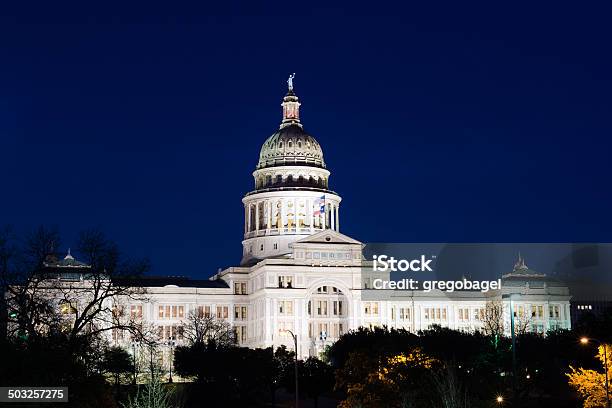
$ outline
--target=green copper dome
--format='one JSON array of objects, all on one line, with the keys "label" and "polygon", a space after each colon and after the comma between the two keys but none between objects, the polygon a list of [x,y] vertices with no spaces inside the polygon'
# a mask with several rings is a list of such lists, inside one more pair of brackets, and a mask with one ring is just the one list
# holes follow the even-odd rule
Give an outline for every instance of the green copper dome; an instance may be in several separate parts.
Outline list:
[{"label": "green copper dome", "polygon": [[261,149],[257,169],[280,166],[310,166],[326,168],[321,147],[315,138],[305,132],[300,124],[290,124],[290,125],[282,127],[265,141]]}]

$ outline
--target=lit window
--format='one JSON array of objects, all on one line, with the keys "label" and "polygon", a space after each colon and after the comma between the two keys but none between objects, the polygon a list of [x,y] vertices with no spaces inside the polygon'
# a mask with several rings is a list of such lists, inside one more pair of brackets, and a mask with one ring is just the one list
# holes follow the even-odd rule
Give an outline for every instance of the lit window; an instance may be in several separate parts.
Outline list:
[{"label": "lit window", "polygon": [[130,317],[133,318],[142,318],[142,309],[143,311],[142,305],[131,305],[130,312]]}]

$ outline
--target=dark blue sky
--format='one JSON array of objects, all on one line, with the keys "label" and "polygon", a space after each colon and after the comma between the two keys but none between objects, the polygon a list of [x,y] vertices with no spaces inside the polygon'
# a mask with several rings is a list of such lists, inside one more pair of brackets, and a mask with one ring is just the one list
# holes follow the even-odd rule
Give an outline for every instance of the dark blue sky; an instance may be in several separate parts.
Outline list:
[{"label": "dark blue sky", "polygon": [[610,10],[566,8],[558,4],[521,9],[461,8],[439,4],[433,9],[377,10],[370,8],[300,10],[294,13],[278,6],[210,10],[153,8],[115,11],[32,7],[28,10],[3,10],[0,19],[0,221],[22,232],[40,224],[58,226],[65,237],[64,247],[71,246],[79,230],[100,226],[130,255],[152,259],[154,274],[205,276],[240,261],[243,214],[241,196],[252,188],[252,175],[261,144],[278,127],[287,74],[296,71],[295,88],[303,104],[301,112],[305,128],[320,141],[331,173],[330,186],[342,196],[341,231],[365,242],[487,242],[610,241],[612,237],[611,191],[612,69]]}]

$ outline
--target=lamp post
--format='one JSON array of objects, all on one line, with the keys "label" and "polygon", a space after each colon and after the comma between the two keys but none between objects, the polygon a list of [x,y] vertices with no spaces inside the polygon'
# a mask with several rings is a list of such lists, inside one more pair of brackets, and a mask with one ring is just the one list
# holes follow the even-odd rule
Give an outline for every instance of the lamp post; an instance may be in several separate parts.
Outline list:
[{"label": "lamp post", "polygon": [[168,337],[168,341],[167,343],[170,349],[170,355],[169,374],[169,383],[173,383],[172,373],[173,359],[173,349],[176,343],[174,337]]},{"label": "lamp post", "polygon": [[133,384],[136,384],[137,382],[137,377],[136,358],[136,349],[137,341],[133,341],[132,343],[133,359]]},{"label": "lamp post", "polygon": [[285,332],[290,334],[292,337],[294,341],[295,353],[294,368],[295,372],[294,371],[295,379],[295,408],[299,408],[299,402],[298,381],[298,356],[297,339],[297,335],[295,334],[290,330],[285,330]]},{"label": "lamp post", "polygon": [[603,346],[604,354],[604,364],[605,378],[606,400],[606,408],[610,408],[609,382],[608,376],[607,355],[607,348],[606,343],[594,338],[581,337],[580,342],[585,345],[592,341],[602,346]]},{"label": "lamp post", "polygon": [[516,348],[515,319],[514,305],[513,300],[520,298],[520,294],[512,293],[513,294],[503,295],[502,298],[509,298],[510,318],[511,331],[512,349],[512,356],[513,378],[513,386],[515,392],[516,390],[516,367],[517,365]]}]

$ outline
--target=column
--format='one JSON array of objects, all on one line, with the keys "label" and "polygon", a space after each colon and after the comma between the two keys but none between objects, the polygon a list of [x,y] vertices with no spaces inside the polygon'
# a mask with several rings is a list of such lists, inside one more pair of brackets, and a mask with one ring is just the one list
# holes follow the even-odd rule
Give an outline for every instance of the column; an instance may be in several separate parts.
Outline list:
[{"label": "column", "polygon": [[247,232],[250,232],[251,230],[251,205],[249,202],[247,212]]},{"label": "column", "polygon": [[272,213],[273,211],[272,206],[272,202],[269,200],[268,199],[265,203],[265,205],[267,208],[268,213],[266,221],[268,231],[271,227]]},{"label": "column", "polygon": [[297,233],[298,231],[298,211],[299,213],[298,203],[297,199],[294,198],[293,200],[294,216],[294,223],[296,231]]},{"label": "column", "polygon": [[280,234],[284,234],[284,226],[286,215],[286,201],[282,199],[280,201],[280,221],[281,227],[279,228],[279,232]]},{"label": "column", "polygon": [[314,233],[314,203],[312,199],[307,199],[306,203],[307,209],[308,211],[307,216],[309,216],[310,222],[310,230],[311,234]]},{"label": "column", "polygon": [[339,231],[339,207],[340,206],[336,205],[335,210],[335,223],[336,231],[340,232]]},{"label": "column", "polygon": [[335,230],[335,207],[332,203],[330,206],[330,217],[331,229],[334,230]]},{"label": "column", "polygon": [[255,205],[255,227],[256,231],[258,231],[260,227],[259,224],[259,202],[256,202]]},{"label": "column", "polygon": [[544,320],[545,332],[551,331],[550,330],[549,311],[549,302],[547,301],[544,305]]}]

